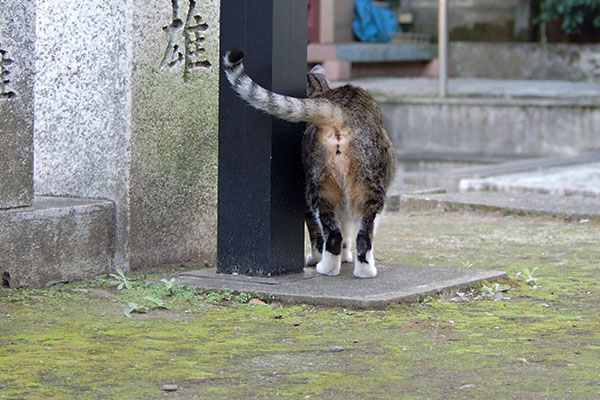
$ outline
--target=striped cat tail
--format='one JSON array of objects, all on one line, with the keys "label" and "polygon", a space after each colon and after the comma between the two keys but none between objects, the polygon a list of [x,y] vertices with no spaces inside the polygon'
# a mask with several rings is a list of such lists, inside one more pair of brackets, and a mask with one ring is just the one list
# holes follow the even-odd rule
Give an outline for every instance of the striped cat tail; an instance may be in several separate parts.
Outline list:
[{"label": "striped cat tail", "polygon": [[234,90],[246,101],[257,109],[284,120],[295,122],[305,122],[320,126],[326,125],[341,126],[345,123],[344,113],[341,108],[328,100],[319,98],[307,99],[281,95],[264,88],[255,82],[246,74],[243,62],[244,53],[240,50],[227,51],[223,61],[225,73]]}]

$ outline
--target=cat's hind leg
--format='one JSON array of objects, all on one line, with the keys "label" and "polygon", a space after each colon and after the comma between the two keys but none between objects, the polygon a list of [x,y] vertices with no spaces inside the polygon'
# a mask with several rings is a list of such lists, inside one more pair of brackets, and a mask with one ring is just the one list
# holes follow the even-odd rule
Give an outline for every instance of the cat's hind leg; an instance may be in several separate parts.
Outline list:
[{"label": "cat's hind leg", "polygon": [[311,247],[311,251],[306,257],[306,266],[313,266],[320,262],[322,258],[324,242],[324,239],[322,230],[314,215],[311,211],[307,211],[305,215],[305,221],[309,234],[310,241]]},{"label": "cat's hind leg", "polygon": [[316,271],[321,274],[332,276],[339,275],[341,268],[341,262],[342,256],[341,252],[343,239],[339,221],[341,204],[343,204],[343,193],[335,181],[331,176],[327,175],[322,178],[310,180],[307,189],[307,203],[319,224],[323,234],[324,243],[322,257],[316,266]]},{"label": "cat's hind leg", "polygon": [[341,231],[339,226],[335,220],[335,216],[333,212],[328,210],[319,214],[319,216],[323,229],[325,240],[324,250],[321,261],[316,265],[316,271],[321,274],[331,276],[339,275],[341,269],[342,253],[342,244],[343,240]]},{"label": "cat's hind leg", "polygon": [[374,222],[376,215],[377,214],[373,213],[363,217],[360,228],[357,235],[356,244],[357,248],[356,249],[357,254],[354,271],[354,276],[360,278],[374,278],[377,274],[377,270],[375,263],[373,252]]}]

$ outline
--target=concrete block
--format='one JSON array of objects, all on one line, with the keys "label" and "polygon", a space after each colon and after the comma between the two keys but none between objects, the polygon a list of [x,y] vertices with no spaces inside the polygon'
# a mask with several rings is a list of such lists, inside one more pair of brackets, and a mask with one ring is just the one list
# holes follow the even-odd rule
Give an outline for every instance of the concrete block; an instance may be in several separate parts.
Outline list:
[{"label": "concrete block", "polygon": [[[589,163],[597,165],[600,160],[600,151],[590,151],[573,156],[529,158],[518,159],[513,156],[492,156],[470,153],[456,153],[453,157],[449,152],[447,157],[442,153],[414,152],[403,152],[398,154],[398,170],[389,194],[393,196],[404,192],[412,187],[423,188],[440,187],[449,192],[472,190],[499,190],[532,191],[536,190],[543,193],[557,193],[573,195],[585,195],[598,197],[599,182],[596,176],[598,168],[582,168]],[[545,173],[553,169],[566,169],[564,176]],[[521,182],[517,179],[520,175],[527,177]],[[532,181],[537,183],[531,185]]]},{"label": "concrete block", "polygon": [[353,62],[395,62],[418,61],[429,61],[436,57],[437,53],[437,46],[428,44],[420,45],[400,44],[402,45],[379,43],[343,43],[336,46],[338,59]]},{"label": "concrete block", "polygon": [[447,151],[457,151],[490,154],[514,154],[530,156],[561,155],[574,155],[586,150],[600,147],[600,106],[593,103],[568,102],[561,99],[551,100],[527,99],[475,99],[469,98],[441,99],[406,99],[384,100],[381,105],[383,115],[391,137],[397,147],[406,150]]},{"label": "concrete block", "polygon": [[87,279],[109,271],[112,265],[114,238],[114,205],[111,201],[41,197],[36,197],[31,207],[17,208],[6,210],[0,210],[0,278],[3,286],[14,287],[41,286],[53,281],[71,281]]},{"label": "concrete block", "polygon": [[554,195],[537,193],[474,192],[464,192],[462,193],[447,193],[419,195],[402,195],[399,202],[400,211],[405,213],[420,210],[440,209],[449,211],[462,210],[479,210],[497,212],[508,215],[551,216],[573,221],[600,221],[600,200],[596,198]]},{"label": "concrete block", "polygon": [[372,279],[357,279],[353,275],[354,264],[344,263],[339,276],[331,277],[317,274],[312,268],[306,268],[303,272],[280,278],[233,277],[218,273],[213,269],[207,269],[180,274],[177,281],[188,287],[244,292],[270,297],[282,302],[320,305],[334,307],[369,308],[382,308],[389,304],[414,302],[422,299],[429,295],[433,295],[443,292],[454,292],[463,288],[471,287],[482,281],[492,281],[506,278],[506,273],[500,271],[457,268],[424,267],[419,266],[378,263],[378,276]]},{"label": "concrete block", "polygon": [[218,77],[219,73],[218,37],[219,1],[213,0],[200,2],[191,0],[128,2],[116,0],[86,0],[74,2],[38,0],[38,75],[36,85],[35,188],[39,194],[110,199],[116,203],[115,262],[124,268],[138,269],[185,262],[215,262],[216,254]]},{"label": "concrete block", "polygon": [[592,197],[600,200],[600,162],[595,163],[579,164],[575,166],[559,167],[516,173],[508,174],[476,179],[461,179],[459,185],[459,191],[496,191],[514,193],[532,193],[568,196]]},{"label": "concrete block", "polygon": [[35,1],[29,0],[16,2],[11,0],[0,0],[0,169],[0,209],[30,205],[33,197],[33,93],[35,50]]}]

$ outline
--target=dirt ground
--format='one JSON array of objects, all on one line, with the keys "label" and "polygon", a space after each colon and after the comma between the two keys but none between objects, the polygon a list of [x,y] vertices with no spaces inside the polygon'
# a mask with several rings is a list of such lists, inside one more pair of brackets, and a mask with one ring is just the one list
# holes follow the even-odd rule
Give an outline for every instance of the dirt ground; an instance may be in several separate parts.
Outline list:
[{"label": "dirt ground", "polygon": [[47,289],[0,290],[0,399],[104,399],[262,399],[279,398],[302,399],[600,399],[600,226],[594,222],[509,216],[499,214],[433,211],[389,214],[380,226],[376,240],[376,258],[380,261],[416,265],[505,270],[511,278],[497,286],[484,284],[463,293],[448,293],[408,305],[392,305],[383,310],[356,310],[283,304],[242,293],[201,292],[167,284],[146,284],[146,276],[129,276],[133,288],[118,290],[112,277],[91,282],[53,286]]}]

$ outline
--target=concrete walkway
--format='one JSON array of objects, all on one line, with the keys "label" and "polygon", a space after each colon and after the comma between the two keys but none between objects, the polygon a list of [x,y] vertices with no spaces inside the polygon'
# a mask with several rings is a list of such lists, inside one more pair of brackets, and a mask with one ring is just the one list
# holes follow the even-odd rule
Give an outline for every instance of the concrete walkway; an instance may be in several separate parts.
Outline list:
[{"label": "concrete walkway", "polygon": [[[555,216],[572,220],[600,220],[600,162],[592,162],[565,166],[533,169],[525,172],[502,173],[502,164],[497,165],[498,175],[488,176],[484,178],[465,178],[469,172],[465,169],[461,178],[459,169],[455,174],[451,171],[445,174],[440,172],[440,182],[445,175],[447,181],[458,180],[459,193],[446,193],[445,188],[398,186],[393,187],[388,200],[388,207],[390,211],[440,208],[449,210],[462,209],[475,209],[501,211],[506,214]],[[493,166],[479,168],[481,171],[491,173]],[[473,174],[478,173],[477,168],[473,168]],[[506,163],[509,167],[514,163]]]},{"label": "concrete walkway", "polygon": [[418,194],[409,194],[401,196],[398,201],[398,209],[402,212],[437,209],[450,211],[457,210],[469,210],[496,211],[506,215],[548,216],[562,218],[568,221],[582,222],[600,221],[600,199],[574,196],[560,196],[543,194],[527,193],[483,192],[466,192],[462,193]]},{"label": "concrete walkway", "polygon": [[[600,103],[600,83],[588,82],[517,80],[479,79],[457,78],[449,79],[448,93],[450,97],[459,96],[465,97],[508,98],[548,98],[590,101]],[[430,78],[364,78],[350,81],[349,83],[363,88],[375,96],[422,97],[436,96],[438,92],[438,80]],[[338,85],[348,82],[339,82]]]},{"label": "concrete walkway", "polygon": [[481,179],[464,179],[459,182],[459,191],[496,191],[518,193],[537,193],[570,196],[575,195],[587,197],[594,197],[600,199],[600,162],[564,167],[560,167],[543,170],[495,176]]}]

